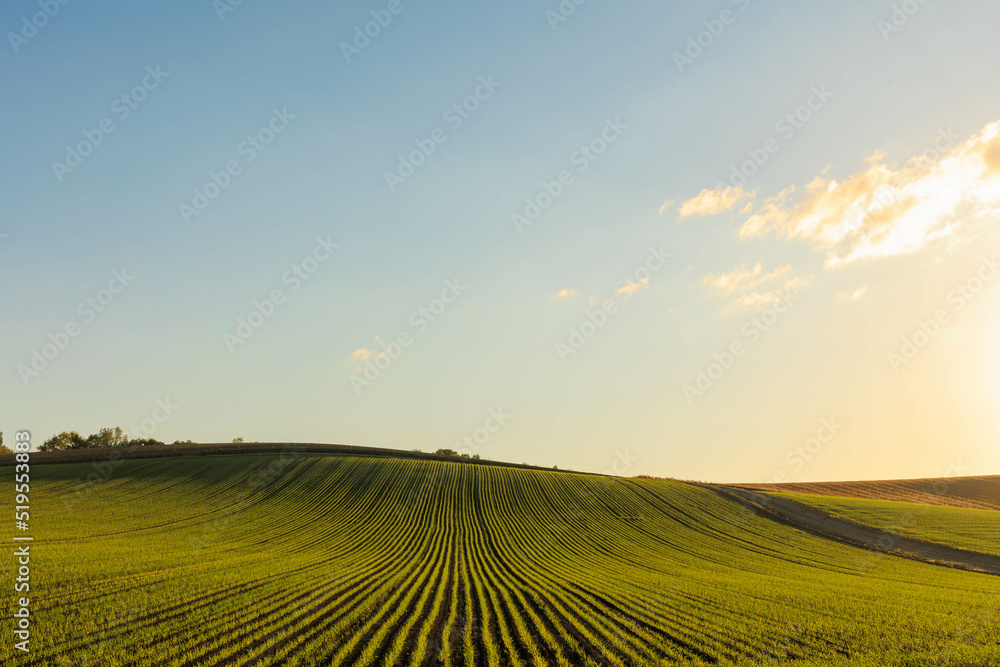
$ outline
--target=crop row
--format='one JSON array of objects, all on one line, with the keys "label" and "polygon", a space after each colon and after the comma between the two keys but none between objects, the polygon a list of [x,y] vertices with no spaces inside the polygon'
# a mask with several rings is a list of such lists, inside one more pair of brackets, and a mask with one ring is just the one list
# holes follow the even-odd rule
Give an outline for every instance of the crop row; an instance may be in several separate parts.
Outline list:
[{"label": "crop row", "polygon": [[18,664],[127,666],[294,665],[489,667],[503,665],[653,665],[830,664],[899,664],[910,655],[938,661],[1000,658],[994,630],[1000,609],[1000,582],[995,577],[949,570],[828,542],[754,515],[704,488],[666,481],[619,479],[484,465],[297,454],[280,456],[125,461],[80,493],[91,465],[38,466],[33,486],[34,566],[41,583],[34,604],[38,645]]}]

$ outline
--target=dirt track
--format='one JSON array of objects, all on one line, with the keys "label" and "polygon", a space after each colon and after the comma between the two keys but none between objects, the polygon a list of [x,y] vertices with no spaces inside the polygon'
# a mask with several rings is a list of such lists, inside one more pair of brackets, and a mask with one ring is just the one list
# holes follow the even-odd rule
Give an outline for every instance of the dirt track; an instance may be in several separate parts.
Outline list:
[{"label": "dirt track", "polygon": [[977,477],[959,477],[872,481],[753,484],[742,484],[730,485],[752,490],[875,499],[1000,511],[1000,476],[981,476]]},{"label": "dirt track", "polygon": [[1000,575],[1000,557],[963,550],[923,541],[902,537],[833,517],[821,511],[790,500],[769,495],[746,489],[706,484],[704,486],[723,496],[734,500],[750,508],[758,514],[819,536],[871,550],[944,566],[991,574]]}]

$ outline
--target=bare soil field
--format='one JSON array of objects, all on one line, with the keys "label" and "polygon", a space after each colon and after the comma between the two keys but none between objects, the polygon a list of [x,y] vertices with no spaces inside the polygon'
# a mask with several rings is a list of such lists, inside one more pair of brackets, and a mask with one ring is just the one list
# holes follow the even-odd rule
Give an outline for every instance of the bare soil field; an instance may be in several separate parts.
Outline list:
[{"label": "bare soil field", "polygon": [[929,563],[962,569],[1000,575],[1000,556],[979,553],[906,537],[886,532],[879,529],[834,517],[820,510],[786,498],[739,488],[720,486],[709,486],[722,496],[741,503],[759,514],[819,536],[875,551],[889,553]]},{"label": "bare soil field", "polygon": [[845,482],[763,484],[740,484],[727,486],[765,491],[886,500],[978,509],[1000,510],[1000,476],[938,478],[905,480]]}]

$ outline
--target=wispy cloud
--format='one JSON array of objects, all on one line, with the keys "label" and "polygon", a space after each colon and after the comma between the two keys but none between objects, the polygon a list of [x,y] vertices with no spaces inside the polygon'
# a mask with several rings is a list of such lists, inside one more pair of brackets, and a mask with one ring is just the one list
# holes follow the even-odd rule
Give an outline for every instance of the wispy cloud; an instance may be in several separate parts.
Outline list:
[{"label": "wispy cloud", "polygon": [[378,346],[381,346],[382,349],[376,349],[360,348],[354,351],[350,356],[350,358],[357,361],[374,360],[388,355],[385,345],[382,341],[381,338],[376,336],[375,340]]},{"label": "wispy cloud", "polygon": [[842,300],[847,301],[853,301],[862,298],[867,292],[869,286],[865,285],[858,288],[852,292],[838,292],[837,297]]},{"label": "wispy cloud", "polygon": [[781,288],[773,291],[754,291],[741,296],[733,302],[733,307],[740,310],[761,309],[783,300],[780,294],[790,292],[795,293],[799,290],[804,288],[809,285],[810,280],[806,278],[798,277],[785,282]]},{"label": "wispy cloud", "polygon": [[666,200],[661,206],[659,210],[659,214],[661,215],[669,209],[675,203],[675,200]]},{"label": "wispy cloud", "polygon": [[745,199],[755,197],[753,192],[748,193],[741,187],[719,185],[714,190],[705,189],[697,196],[684,202],[678,210],[680,219],[695,216],[708,216],[717,214],[731,209]]},{"label": "wispy cloud", "polygon": [[[801,277],[789,277],[793,267],[789,264],[777,267],[770,271],[765,270],[762,263],[758,263],[749,268],[745,262],[728,273],[707,276],[702,279],[703,284],[713,289],[716,295],[725,296],[740,294],[731,304],[732,308],[738,310],[761,309],[782,300],[781,294],[790,291],[796,291],[807,286],[811,280]],[[770,288],[760,289],[766,285]]]},{"label": "wispy cloud", "polygon": [[791,265],[781,266],[768,273],[764,272],[763,266],[760,262],[749,269],[745,263],[741,266],[734,268],[731,272],[719,275],[709,275],[702,280],[703,284],[710,286],[720,293],[726,295],[755,288],[768,282],[780,279],[789,273],[792,269]]},{"label": "wispy cloud", "polygon": [[552,295],[552,300],[563,300],[571,298],[578,295],[580,293],[576,290],[570,289],[564,289]]},{"label": "wispy cloud", "polygon": [[986,126],[981,132],[962,142],[943,132],[926,152],[902,166],[886,164],[880,152],[869,158],[867,168],[841,181],[818,176],[797,195],[794,185],[765,200],[760,209],[745,221],[740,231],[741,238],[756,237],[771,233],[807,240],[817,249],[826,251],[826,266],[836,266],[860,260],[892,256],[919,251],[936,239],[953,236],[961,229],[975,224],[985,217],[1000,213],[1000,120]]},{"label": "wispy cloud", "polygon": [[649,286],[650,282],[649,278],[645,278],[640,281],[631,281],[625,284],[616,291],[616,294],[621,295],[631,295],[643,290]]}]

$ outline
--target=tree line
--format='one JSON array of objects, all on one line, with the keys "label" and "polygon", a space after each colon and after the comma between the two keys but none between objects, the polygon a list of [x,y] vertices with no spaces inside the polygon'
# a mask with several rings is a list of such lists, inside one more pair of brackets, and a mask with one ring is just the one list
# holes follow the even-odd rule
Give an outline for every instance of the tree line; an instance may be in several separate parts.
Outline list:
[{"label": "tree line", "polygon": [[[150,438],[137,439],[131,438],[119,427],[100,429],[98,433],[84,437],[75,431],[65,431],[51,437],[40,446],[38,451],[63,451],[79,449],[167,445],[166,443]],[[441,448],[433,454],[454,457],[477,459],[482,458],[477,454],[461,453],[452,449]],[[3,433],[0,431],[0,453],[15,453],[3,444]],[[198,444],[190,440],[176,441],[172,445]],[[241,436],[232,440],[235,445],[245,442]],[[413,452],[422,452],[419,448]]]},{"label": "tree line", "polygon": [[[85,438],[75,431],[65,431],[53,436],[47,440],[39,447],[39,451],[63,451],[81,449],[164,445],[167,443],[150,438],[131,438],[119,427],[100,429],[98,433],[89,435]],[[172,444],[196,444],[189,440],[187,441],[177,441]]]},{"label": "tree line", "polygon": [[[477,459],[481,459],[480,454],[471,455],[468,453],[459,453],[458,451],[448,448],[442,448],[433,452],[432,454],[444,456],[466,458]],[[411,450],[414,452],[423,452],[419,448]]]}]

